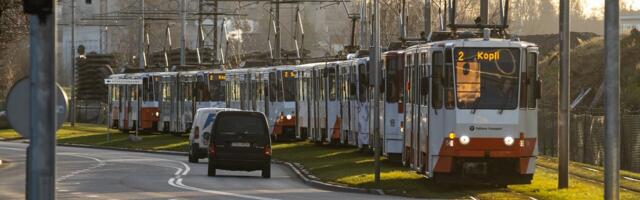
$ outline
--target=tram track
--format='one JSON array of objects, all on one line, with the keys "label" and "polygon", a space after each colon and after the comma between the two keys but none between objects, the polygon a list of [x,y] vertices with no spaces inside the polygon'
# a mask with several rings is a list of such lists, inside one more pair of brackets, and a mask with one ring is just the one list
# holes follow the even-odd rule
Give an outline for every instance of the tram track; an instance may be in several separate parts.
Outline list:
[{"label": "tram track", "polygon": [[[600,180],[595,179],[581,175],[574,173],[568,173],[571,175],[577,178],[582,180],[600,184],[604,184],[604,182]],[[627,191],[638,193],[640,193],[640,189],[631,188],[620,184],[620,188]],[[538,164],[537,165],[538,167],[549,171],[556,171],[557,173],[557,169]],[[630,177],[622,176],[622,178],[632,181],[633,180],[640,182],[640,180],[635,179]],[[596,172],[602,172],[599,170],[591,168],[590,168],[586,170],[588,170]]]}]

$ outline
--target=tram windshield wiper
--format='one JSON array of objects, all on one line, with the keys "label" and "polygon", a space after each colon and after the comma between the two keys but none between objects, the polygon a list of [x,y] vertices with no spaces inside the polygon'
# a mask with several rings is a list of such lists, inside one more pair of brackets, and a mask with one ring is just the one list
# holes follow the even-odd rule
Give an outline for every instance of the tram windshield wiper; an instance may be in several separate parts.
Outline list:
[{"label": "tram windshield wiper", "polygon": [[478,108],[478,105],[481,100],[482,96],[479,96],[473,103],[472,107],[471,114],[475,114]]}]

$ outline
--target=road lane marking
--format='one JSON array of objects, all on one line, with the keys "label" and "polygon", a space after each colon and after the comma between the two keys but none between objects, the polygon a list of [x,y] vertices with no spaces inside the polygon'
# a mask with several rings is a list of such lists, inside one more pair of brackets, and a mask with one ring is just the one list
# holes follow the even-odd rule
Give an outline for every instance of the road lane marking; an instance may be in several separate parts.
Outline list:
[{"label": "road lane marking", "polygon": [[[183,165],[185,168],[184,170],[180,169],[175,173],[175,177],[173,177],[168,180],[168,184],[171,186],[188,190],[206,193],[233,197],[249,199],[258,200],[276,200],[278,199],[247,195],[239,194],[227,192],[212,190],[204,189],[196,187],[186,185],[182,183],[183,179],[181,176],[186,176],[190,170],[190,168],[186,163],[179,161],[174,161]],[[182,173],[179,172],[182,170]]]},{"label": "road lane marking", "polygon": [[79,170],[74,171],[66,175],[56,178],[56,182],[61,182],[78,174],[85,173],[93,169],[95,169],[103,166],[107,163],[106,162],[97,158],[89,156],[79,154],[67,153],[60,153],[59,155],[71,156],[85,158],[93,160],[99,163],[97,165],[93,165],[90,167]]}]

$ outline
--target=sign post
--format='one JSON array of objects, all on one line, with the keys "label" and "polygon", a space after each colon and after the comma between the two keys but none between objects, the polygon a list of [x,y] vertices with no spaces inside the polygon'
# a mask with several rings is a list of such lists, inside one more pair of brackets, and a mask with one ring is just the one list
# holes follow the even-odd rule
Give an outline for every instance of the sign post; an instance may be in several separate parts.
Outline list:
[{"label": "sign post", "polygon": [[27,169],[26,198],[30,200],[51,200],[55,199],[55,157],[56,152],[55,123],[57,117],[55,113],[55,105],[56,101],[55,88],[56,42],[57,40],[56,35],[55,4],[54,0],[24,0],[24,11],[29,14],[29,41],[30,45],[29,52],[30,77],[29,116],[30,125],[29,128],[30,142],[27,151]]}]

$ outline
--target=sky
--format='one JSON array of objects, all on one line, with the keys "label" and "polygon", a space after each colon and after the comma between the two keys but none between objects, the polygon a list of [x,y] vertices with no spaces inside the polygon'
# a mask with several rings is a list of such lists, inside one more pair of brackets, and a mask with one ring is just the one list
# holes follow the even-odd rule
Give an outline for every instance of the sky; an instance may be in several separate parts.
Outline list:
[{"label": "sky", "polygon": [[[583,8],[585,17],[594,17],[599,19],[603,18],[604,14],[604,4],[605,0],[580,0],[581,4],[580,6]],[[625,8],[634,11],[639,11],[640,9],[640,0],[621,0],[622,6],[622,8]]]}]

